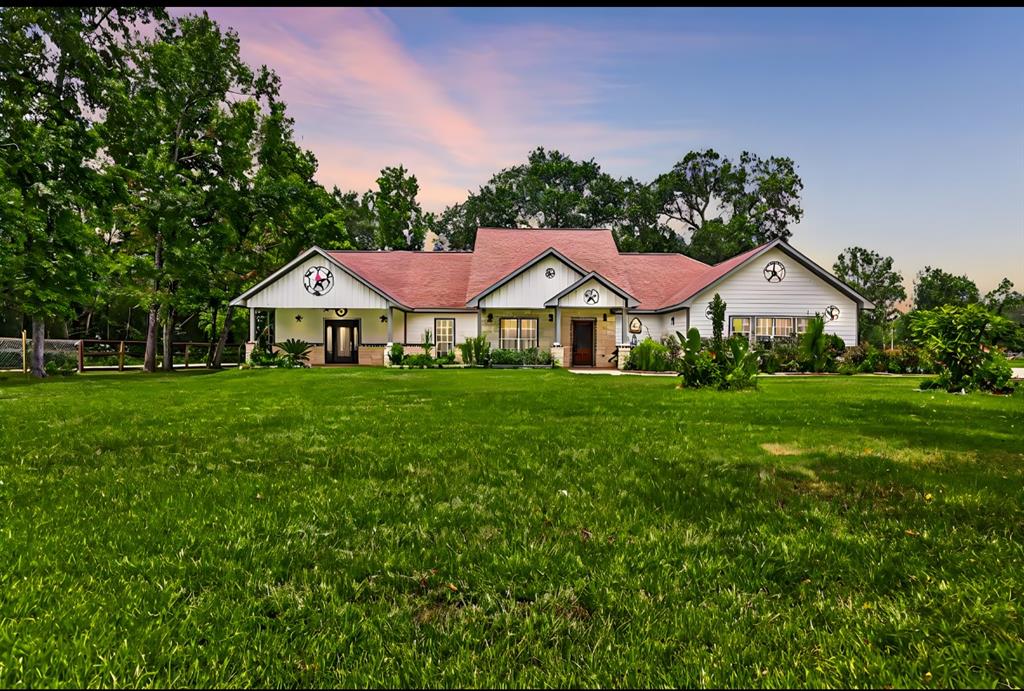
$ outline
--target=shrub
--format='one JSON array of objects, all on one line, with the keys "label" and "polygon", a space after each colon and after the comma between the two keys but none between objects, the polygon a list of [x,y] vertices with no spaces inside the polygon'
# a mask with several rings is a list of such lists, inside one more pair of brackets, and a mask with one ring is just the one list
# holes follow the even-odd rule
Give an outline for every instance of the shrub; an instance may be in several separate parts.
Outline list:
[{"label": "shrub", "polygon": [[402,365],[404,358],[404,346],[400,343],[393,343],[390,348],[388,354],[388,361],[394,366],[398,366]]},{"label": "shrub", "polygon": [[815,372],[823,372],[826,367],[828,356],[828,344],[825,332],[825,323],[821,315],[816,315],[807,322],[807,329],[800,339],[799,344],[800,354],[811,370]]},{"label": "shrub", "polygon": [[44,370],[47,375],[52,376],[68,376],[77,373],[77,358],[65,356],[60,356],[44,360]]},{"label": "shrub", "polygon": [[424,353],[420,354],[410,355],[403,358],[403,365],[410,368],[424,368],[432,366],[434,363],[434,359],[429,355]]},{"label": "shrub", "polygon": [[495,365],[551,365],[553,362],[550,352],[541,350],[537,348],[524,349],[526,350],[498,349],[490,350],[490,364]]},{"label": "shrub", "polygon": [[758,362],[757,356],[750,348],[748,340],[742,336],[734,336],[727,341],[728,351],[728,356],[724,358],[719,358],[719,367],[722,374],[718,388],[736,390],[757,387]]},{"label": "shrub", "polygon": [[456,357],[454,351],[448,351],[448,352],[435,358],[435,361],[437,365],[454,364],[456,361]]},{"label": "shrub", "polygon": [[837,371],[839,374],[846,375],[852,375],[858,373],[859,369],[858,365],[851,363],[844,362],[838,366]]},{"label": "shrub", "polygon": [[993,350],[988,353],[988,357],[984,360],[974,373],[973,378],[973,386],[978,389],[1000,393],[1007,393],[1012,392],[1014,388],[1011,382],[1012,374],[1012,368],[1006,357],[1001,353]]},{"label": "shrub", "polygon": [[712,324],[712,351],[717,354],[723,352],[723,334],[725,317],[727,304],[717,292],[708,305],[708,310]]},{"label": "shrub", "polygon": [[434,345],[432,338],[432,333],[430,329],[426,329],[423,335],[421,344],[423,354],[429,358],[431,354],[431,351]]},{"label": "shrub", "polygon": [[673,369],[670,356],[669,349],[664,345],[647,338],[631,349],[624,368],[630,370],[653,371],[669,371]]},{"label": "shrub", "polygon": [[679,339],[674,335],[669,335],[661,338],[661,343],[665,346],[668,351],[668,356],[670,369],[678,372],[680,357],[681,359],[682,349]]},{"label": "shrub", "polygon": [[261,348],[255,348],[250,356],[250,363],[256,367],[275,367],[283,357],[279,355]]},{"label": "shrub", "polygon": [[[302,340],[290,338],[283,342],[275,344],[280,350],[284,357],[288,362],[290,366],[303,366],[302,363],[309,360],[309,353],[312,348],[311,344]],[[283,365],[278,364],[279,367]]]},{"label": "shrub", "polygon": [[920,310],[913,313],[910,328],[912,340],[917,344],[933,359],[940,369],[940,380],[944,382],[948,391],[970,390],[978,387],[988,390],[1001,390],[1008,385],[1009,376],[1004,380],[1002,375],[1008,368],[1004,357],[991,349],[997,341],[1004,338],[1016,328],[1011,321],[993,314],[977,303],[964,306],[945,305],[932,310]]},{"label": "shrub", "polygon": [[677,334],[682,348],[679,373],[682,379],[680,387],[685,388],[699,388],[718,384],[720,377],[719,369],[710,352],[703,347],[699,333],[696,328],[691,328],[685,336],[678,331]]},{"label": "shrub", "polygon": [[487,366],[490,362],[490,344],[485,335],[480,335],[476,337],[467,337],[464,342],[459,346],[464,364]]}]

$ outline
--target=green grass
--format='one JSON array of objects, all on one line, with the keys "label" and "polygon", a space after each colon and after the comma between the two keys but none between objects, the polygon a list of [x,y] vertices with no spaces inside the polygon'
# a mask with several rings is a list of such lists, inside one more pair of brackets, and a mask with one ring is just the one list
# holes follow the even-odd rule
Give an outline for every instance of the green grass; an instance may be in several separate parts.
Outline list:
[{"label": "green grass", "polygon": [[0,686],[423,685],[1021,686],[1024,682],[1024,398],[918,392],[913,377],[769,378],[753,392],[678,391],[672,378],[575,376],[564,371],[319,370],[93,374],[28,385],[15,374],[0,381]]}]

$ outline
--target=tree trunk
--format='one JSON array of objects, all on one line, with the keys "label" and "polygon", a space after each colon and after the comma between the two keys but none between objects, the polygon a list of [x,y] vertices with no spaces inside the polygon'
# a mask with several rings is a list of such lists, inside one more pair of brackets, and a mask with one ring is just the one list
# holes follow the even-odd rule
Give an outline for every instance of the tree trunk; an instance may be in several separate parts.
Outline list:
[{"label": "tree trunk", "polygon": [[210,366],[215,369],[220,369],[228,337],[230,333],[235,307],[230,305],[225,314],[225,320],[220,335],[213,360]]},{"label": "tree trunk", "polygon": [[166,371],[173,371],[173,329],[176,315],[173,307],[169,307],[167,311],[167,316],[164,322],[163,329],[163,347],[164,347],[162,368]]},{"label": "tree trunk", "polygon": [[207,367],[211,366],[214,357],[215,347],[219,340],[217,329],[217,319],[219,312],[219,305],[215,304],[212,307],[210,335],[206,360]]},{"label": "tree trunk", "polygon": [[153,297],[154,303],[150,306],[143,369],[147,372],[156,372],[156,364],[157,323],[159,314],[159,305],[156,301],[160,288],[163,265],[162,234],[157,233],[154,260],[155,260],[156,276],[154,280],[154,293]]},{"label": "tree trunk", "polygon": [[31,375],[38,378],[43,378],[47,376],[44,367],[45,323],[44,319],[37,317],[32,317],[32,342],[31,365]]}]

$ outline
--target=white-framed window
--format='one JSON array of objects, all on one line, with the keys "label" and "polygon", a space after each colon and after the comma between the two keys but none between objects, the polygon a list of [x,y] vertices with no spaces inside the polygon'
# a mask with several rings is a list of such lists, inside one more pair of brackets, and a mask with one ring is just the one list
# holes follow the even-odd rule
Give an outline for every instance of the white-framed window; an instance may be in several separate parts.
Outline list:
[{"label": "white-framed window", "polygon": [[434,322],[435,330],[436,354],[440,357],[454,350],[455,344],[455,318],[435,318]]},{"label": "white-framed window", "polygon": [[773,337],[773,317],[756,317],[756,329],[755,334],[759,337]]},{"label": "white-framed window", "polygon": [[731,320],[731,333],[743,335],[749,338],[751,331],[751,317],[733,317]]},{"label": "white-framed window", "polygon": [[811,317],[798,317],[795,319],[796,325],[796,334],[803,334],[807,331],[807,327]]},{"label": "white-framed window", "polygon": [[535,318],[500,318],[499,323],[499,349],[522,350],[539,347],[539,320]]},{"label": "white-framed window", "polygon": [[774,337],[779,338],[786,338],[792,336],[793,332],[793,319],[788,317],[776,317],[774,320]]}]

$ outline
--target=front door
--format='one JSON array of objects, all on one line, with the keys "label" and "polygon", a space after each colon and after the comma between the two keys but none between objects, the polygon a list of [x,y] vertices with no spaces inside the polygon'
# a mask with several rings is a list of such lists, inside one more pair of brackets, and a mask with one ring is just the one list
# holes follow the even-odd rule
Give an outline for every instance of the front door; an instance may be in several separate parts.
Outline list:
[{"label": "front door", "polygon": [[359,326],[358,320],[325,320],[325,363],[356,363],[358,358]]},{"label": "front door", "polygon": [[592,320],[571,320],[572,338],[572,366],[595,366],[594,342],[596,322]]}]

